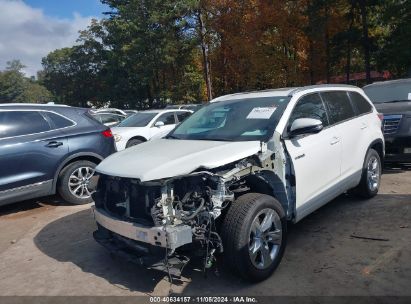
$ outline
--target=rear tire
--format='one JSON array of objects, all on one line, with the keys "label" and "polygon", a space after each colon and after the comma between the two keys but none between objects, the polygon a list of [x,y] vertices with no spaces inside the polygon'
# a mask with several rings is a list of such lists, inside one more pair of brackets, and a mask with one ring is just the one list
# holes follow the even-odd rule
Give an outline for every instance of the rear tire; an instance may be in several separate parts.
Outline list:
[{"label": "rear tire", "polygon": [[285,250],[287,238],[287,222],[285,213],[280,203],[272,197],[264,194],[256,193],[248,193],[239,197],[230,207],[224,219],[221,236],[223,241],[224,249],[224,259],[232,270],[246,280],[250,281],[257,282],[267,279],[279,265]]},{"label": "rear tire", "polygon": [[67,166],[60,172],[58,181],[57,190],[61,197],[67,202],[71,204],[77,204],[77,205],[90,203],[93,201],[91,195],[92,189],[91,191],[90,187],[93,181],[90,179],[93,177],[96,164],[91,161],[81,160],[72,163]]},{"label": "rear tire", "polygon": [[367,199],[374,197],[378,192],[380,184],[382,168],[381,164],[381,160],[379,155],[377,151],[371,148],[367,153],[362,171],[362,175],[361,180],[358,186],[354,189],[354,193],[358,194],[361,197]]},{"label": "rear tire", "polygon": [[127,142],[126,147],[127,148],[143,143],[144,141],[137,139],[131,139]]}]

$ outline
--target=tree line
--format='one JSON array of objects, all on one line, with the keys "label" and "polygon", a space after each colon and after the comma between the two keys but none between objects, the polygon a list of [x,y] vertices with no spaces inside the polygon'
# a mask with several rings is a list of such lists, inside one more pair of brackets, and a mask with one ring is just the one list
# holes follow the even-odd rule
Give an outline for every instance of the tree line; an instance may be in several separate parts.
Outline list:
[{"label": "tree line", "polygon": [[411,71],[411,1],[406,0],[165,0],[100,0],[111,8],[101,20],[93,20],[89,27],[81,31],[76,45],[69,48],[58,49],[50,53],[42,60],[43,70],[38,73],[37,82],[51,92],[55,102],[83,106],[89,101],[100,104],[110,101],[111,106],[142,109],[163,106],[168,103],[199,103],[223,94],[242,91],[331,82],[333,76],[343,75],[348,84],[352,73],[365,72],[365,82],[371,82],[371,72],[388,70],[394,78],[407,77]]}]

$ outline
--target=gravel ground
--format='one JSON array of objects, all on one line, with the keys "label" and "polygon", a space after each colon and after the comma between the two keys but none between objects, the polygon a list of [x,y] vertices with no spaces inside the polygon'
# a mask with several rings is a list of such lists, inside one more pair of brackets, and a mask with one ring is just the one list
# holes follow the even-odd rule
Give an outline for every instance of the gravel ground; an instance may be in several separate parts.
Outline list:
[{"label": "gravel ground", "polygon": [[[89,205],[79,206],[62,205],[52,199],[24,202],[0,208],[0,295],[91,295],[167,295],[171,293],[189,295],[307,295],[311,296],[334,295],[346,296],[359,295],[388,296],[411,295],[411,172],[406,169],[388,169],[384,174],[380,194],[372,200],[365,201],[346,195],[341,196],[295,225],[290,225],[288,246],[282,262],[273,276],[260,284],[249,284],[232,275],[223,267],[219,267],[218,272],[211,271],[206,278],[196,264],[188,265],[181,280],[176,280],[171,285],[164,273],[148,270],[113,258],[91,238],[95,227]],[[384,239],[379,241],[353,238],[352,235]]]}]

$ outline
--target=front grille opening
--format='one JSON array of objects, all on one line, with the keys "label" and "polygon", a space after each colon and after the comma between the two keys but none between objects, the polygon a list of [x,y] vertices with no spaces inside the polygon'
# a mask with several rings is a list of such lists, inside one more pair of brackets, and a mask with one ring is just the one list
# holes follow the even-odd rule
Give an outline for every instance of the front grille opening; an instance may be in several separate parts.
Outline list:
[{"label": "front grille opening", "polygon": [[133,179],[113,177],[105,175],[100,175],[99,181],[96,194],[94,196],[96,207],[104,209],[109,213],[118,218],[135,222],[152,227],[154,224],[151,214],[151,209],[154,204],[161,196],[161,190],[160,186],[148,186],[140,184],[138,180]]},{"label": "front grille opening", "polygon": [[402,115],[384,115],[383,126],[383,133],[387,135],[394,134],[398,131],[399,127],[402,117]]}]

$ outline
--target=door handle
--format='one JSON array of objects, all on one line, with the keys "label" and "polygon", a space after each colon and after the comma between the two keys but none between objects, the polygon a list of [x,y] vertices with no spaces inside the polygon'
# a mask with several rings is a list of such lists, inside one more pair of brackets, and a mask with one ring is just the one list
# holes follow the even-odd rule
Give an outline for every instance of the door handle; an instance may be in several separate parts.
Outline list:
[{"label": "door handle", "polygon": [[63,145],[63,143],[62,142],[52,141],[50,142],[45,146],[51,148],[56,148]]},{"label": "door handle", "polygon": [[365,123],[363,123],[361,126],[361,130],[365,129],[369,126]]},{"label": "door handle", "polygon": [[337,137],[333,137],[332,142],[331,140],[330,145],[334,145],[338,143],[340,140],[341,139]]}]

